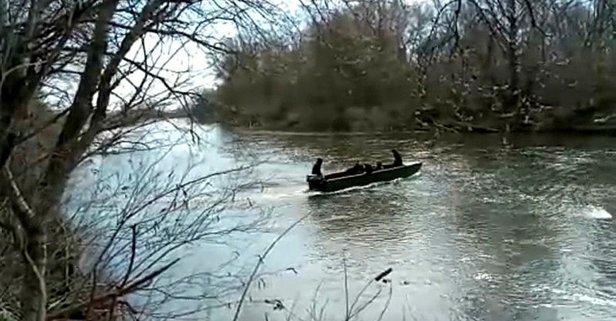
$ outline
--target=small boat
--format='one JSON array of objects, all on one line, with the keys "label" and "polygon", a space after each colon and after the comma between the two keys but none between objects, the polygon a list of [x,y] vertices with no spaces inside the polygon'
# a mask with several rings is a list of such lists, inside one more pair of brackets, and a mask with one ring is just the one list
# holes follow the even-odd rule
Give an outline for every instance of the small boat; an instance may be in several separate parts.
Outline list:
[{"label": "small boat", "polygon": [[370,173],[365,173],[349,175],[345,172],[340,172],[334,173],[320,177],[312,174],[307,176],[307,182],[311,191],[330,192],[338,191],[344,189],[357,186],[363,186],[378,182],[390,181],[399,178],[403,178],[411,176],[418,172],[422,166],[422,162],[417,162],[417,163],[390,168],[376,170]]}]

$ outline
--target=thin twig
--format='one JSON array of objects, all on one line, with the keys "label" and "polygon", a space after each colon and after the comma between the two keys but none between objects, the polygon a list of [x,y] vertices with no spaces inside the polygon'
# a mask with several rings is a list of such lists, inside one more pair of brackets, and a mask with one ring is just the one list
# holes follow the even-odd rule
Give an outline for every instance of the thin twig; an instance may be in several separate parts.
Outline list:
[{"label": "thin twig", "polygon": [[132,224],[131,229],[131,252],[129,264],[125,275],[120,287],[124,287],[127,283],[129,279],[131,273],[132,273],[136,255],[137,232],[137,226]]},{"label": "thin twig", "polygon": [[382,310],[377,321],[381,321],[391,302],[393,291],[391,283],[389,283],[389,293],[388,298],[385,305]]},{"label": "thin twig", "polygon": [[246,300],[247,293],[259,269],[267,256],[278,242],[288,233],[311,214],[306,214],[292,224],[279,235],[267,248],[259,257],[258,261],[253,270],[245,286],[237,306],[234,316],[233,321],[237,321],[244,301]]},{"label": "thin twig", "polygon": [[121,297],[125,295],[136,291],[147,285],[149,283],[155,278],[168,270],[177,263],[178,263],[180,259],[176,259],[142,278],[125,287],[96,297],[92,300],[78,303],[57,311],[48,314],[47,320],[53,320],[59,318],[72,312],[78,311],[89,305],[94,305],[98,303],[104,302],[115,297]]},{"label": "thin twig", "polygon": [[13,176],[12,172],[9,167],[7,162],[6,166],[3,167],[4,174],[7,179],[10,186],[10,191],[12,194],[11,200],[16,210],[17,218],[25,229],[31,229],[33,224],[32,220],[36,217],[34,212],[31,207],[25,199],[22,193]]},{"label": "thin twig", "polygon": [[345,321],[351,320],[350,319],[349,296],[348,283],[348,275],[346,262],[346,258],[343,258],[344,279],[345,300]]}]

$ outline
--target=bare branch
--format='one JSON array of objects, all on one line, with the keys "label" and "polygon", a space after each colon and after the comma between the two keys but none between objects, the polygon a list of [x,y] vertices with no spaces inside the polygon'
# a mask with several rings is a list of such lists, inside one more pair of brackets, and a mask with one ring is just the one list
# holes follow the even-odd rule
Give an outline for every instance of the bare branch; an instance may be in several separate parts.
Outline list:
[{"label": "bare branch", "polygon": [[306,214],[292,224],[279,235],[265,250],[262,255],[260,255],[256,264],[244,287],[244,288],[234,315],[233,321],[237,321],[244,301],[245,301],[248,291],[256,275],[264,260],[271,251],[279,241],[295,227],[300,224],[303,220],[309,216],[309,214]]}]

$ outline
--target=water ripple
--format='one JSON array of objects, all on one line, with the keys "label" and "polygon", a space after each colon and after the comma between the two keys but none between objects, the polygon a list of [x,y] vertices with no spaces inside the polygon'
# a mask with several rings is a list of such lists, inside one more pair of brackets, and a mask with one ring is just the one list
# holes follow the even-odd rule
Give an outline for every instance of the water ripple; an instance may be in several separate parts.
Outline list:
[{"label": "water ripple", "polygon": [[[263,169],[264,174],[278,172],[277,183],[298,189],[314,158],[324,157],[326,171],[347,167],[356,161],[390,160],[389,149],[395,146],[408,158],[424,161],[421,176],[325,196],[310,197],[297,194],[284,200],[288,206],[278,214],[281,219],[310,214],[292,248],[298,249],[299,273],[309,280],[330,282],[324,294],[335,302],[340,298],[341,262],[344,256],[352,284],[362,284],[386,267],[393,267],[392,282],[397,285],[392,302],[407,312],[392,311],[389,320],[424,316],[426,320],[616,320],[616,231],[611,219],[616,207],[616,162],[613,158],[616,152],[603,145],[601,149],[583,145],[546,147],[533,145],[508,148],[471,141],[428,147],[409,138],[357,136],[278,136],[259,135],[245,140],[259,155],[278,160]],[[300,292],[313,293],[315,282],[304,282],[291,289],[286,285],[291,279],[283,279],[267,293],[291,297]],[[283,191],[270,188],[263,192],[272,196],[260,199],[269,205]],[[341,311],[332,302],[331,311]],[[378,316],[379,308],[367,314]],[[280,253],[280,259],[291,252]]]}]

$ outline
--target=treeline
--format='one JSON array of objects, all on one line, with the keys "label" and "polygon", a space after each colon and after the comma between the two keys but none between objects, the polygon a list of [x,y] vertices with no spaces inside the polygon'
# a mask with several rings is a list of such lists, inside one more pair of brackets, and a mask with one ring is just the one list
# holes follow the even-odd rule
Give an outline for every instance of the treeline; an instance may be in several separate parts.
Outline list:
[{"label": "treeline", "polygon": [[298,23],[308,22],[304,28],[297,31],[288,30],[287,35],[256,42],[240,36],[227,42],[230,52],[217,58],[217,72],[221,82],[215,94],[218,116],[237,125],[300,130],[371,130],[412,129],[434,127],[452,130],[515,131],[528,130],[570,130],[597,126],[597,119],[607,122],[616,105],[616,2],[605,0],[589,1],[456,0],[440,5],[425,3],[410,5],[400,0],[343,1],[335,5],[330,1],[302,6],[305,15]]}]

